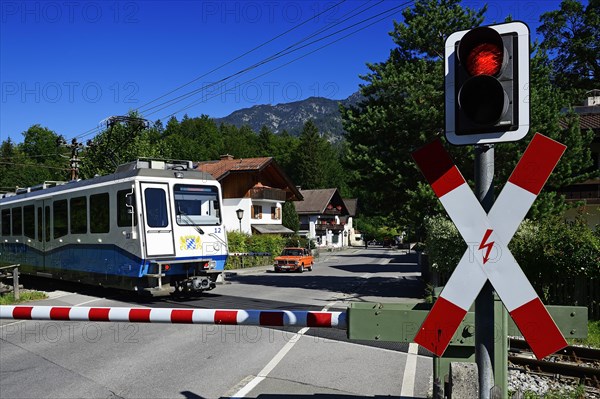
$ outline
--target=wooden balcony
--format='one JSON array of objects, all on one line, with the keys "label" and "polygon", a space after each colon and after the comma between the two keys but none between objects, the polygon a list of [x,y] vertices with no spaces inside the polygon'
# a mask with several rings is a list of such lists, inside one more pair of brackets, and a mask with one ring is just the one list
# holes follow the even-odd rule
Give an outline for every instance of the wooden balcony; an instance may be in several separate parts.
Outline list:
[{"label": "wooden balcony", "polygon": [[254,187],[256,188],[251,188],[248,192],[249,197],[254,200],[269,200],[285,202],[286,200],[286,191],[284,190],[272,188],[258,188]]},{"label": "wooden balcony", "polygon": [[314,229],[318,232],[322,232],[328,230],[332,231],[333,232],[339,232],[344,230],[344,225],[342,224],[316,224]]}]

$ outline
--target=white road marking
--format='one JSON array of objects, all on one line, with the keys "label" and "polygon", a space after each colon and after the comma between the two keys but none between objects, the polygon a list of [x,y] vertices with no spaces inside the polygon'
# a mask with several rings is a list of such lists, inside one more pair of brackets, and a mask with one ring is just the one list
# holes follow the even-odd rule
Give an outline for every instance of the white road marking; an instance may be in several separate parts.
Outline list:
[{"label": "white road marking", "polygon": [[[258,375],[251,380],[237,392],[229,398],[234,399],[243,398],[247,395],[261,382],[268,377],[270,373],[281,361],[299,340],[301,336],[305,334],[310,328],[308,327],[304,327],[289,340],[284,346],[258,374]],[[326,305],[321,311],[327,311],[338,301],[334,301]]]},{"label": "white road marking", "polygon": [[[96,298],[74,305],[72,305],[73,307],[82,306],[82,305],[101,300],[106,299],[104,298]],[[9,326],[26,322],[27,320],[19,320],[17,321],[0,325],[0,330],[5,327]],[[27,304],[18,304],[23,306],[27,306]],[[67,295],[62,295],[59,297],[63,297]],[[52,298],[47,298],[50,299],[55,299],[56,297]]]},{"label": "white road marking", "polygon": [[408,351],[403,378],[400,395],[403,397],[414,397],[414,388],[416,376],[416,370],[418,355],[418,345],[414,343],[410,343]]}]

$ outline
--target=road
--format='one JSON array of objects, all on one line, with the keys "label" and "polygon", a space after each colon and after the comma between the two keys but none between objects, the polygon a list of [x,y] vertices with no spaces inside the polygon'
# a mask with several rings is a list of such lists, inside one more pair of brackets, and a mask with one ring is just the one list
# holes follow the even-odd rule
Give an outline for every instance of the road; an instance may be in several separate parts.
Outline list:
[{"label": "road", "polygon": [[[253,398],[296,398],[387,397],[397,398],[426,397],[431,384],[432,359],[412,344],[363,342],[349,342],[342,330],[285,328],[278,329],[249,326],[212,326],[116,323],[15,321],[4,320],[0,325],[0,398],[186,398],[190,399],[242,397]],[[198,298],[184,300],[162,299],[144,299],[114,291],[80,286],[32,281],[49,291],[50,298],[38,304],[69,306],[134,306],[195,308],[343,310],[350,301],[379,302],[417,301],[424,297],[415,255],[404,255],[401,251],[379,248],[360,248],[322,254],[311,273],[273,273],[265,268],[249,269],[229,273],[224,284]]]}]

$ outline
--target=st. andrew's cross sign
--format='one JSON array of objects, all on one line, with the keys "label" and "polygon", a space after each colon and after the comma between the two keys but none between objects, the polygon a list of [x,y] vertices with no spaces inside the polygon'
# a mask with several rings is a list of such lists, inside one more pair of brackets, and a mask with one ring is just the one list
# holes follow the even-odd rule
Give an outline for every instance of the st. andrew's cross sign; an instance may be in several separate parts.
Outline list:
[{"label": "st. andrew's cross sign", "polygon": [[458,229],[463,239],[473,248],[468,248],[415,337],[414,341],[439,356],[443,354],[456,330],[483,286],[489,280],[537,358],[540,359],[565,347],[567,343],[507,246],[565,150],[566,146],[540,134],[536,134],[487,215],[439,139],[412,153],[414,159]]}]

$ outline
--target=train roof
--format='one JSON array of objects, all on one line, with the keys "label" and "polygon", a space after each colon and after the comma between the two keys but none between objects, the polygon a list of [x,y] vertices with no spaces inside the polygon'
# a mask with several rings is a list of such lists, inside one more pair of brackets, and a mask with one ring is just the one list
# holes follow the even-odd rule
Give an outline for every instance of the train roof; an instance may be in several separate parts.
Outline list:
[{"label": "train roof", "polygon": [[205,172],[195,169],[191,161],[156,160],[152,159],[137,159],[137,160],[118,166],[115,173],[84,180],[68,181],[70,182],[51,181],[27,188],[18,188],[14,193],[0,194],[0,205],[4,202],[10,202],[14,200],[29,198],[67,191],[72,189],[95,185],[107,182],[121,180],[138,176],[145,177],[195,179],[217,183],[213,176]]}]

